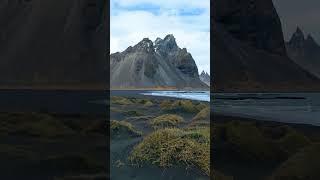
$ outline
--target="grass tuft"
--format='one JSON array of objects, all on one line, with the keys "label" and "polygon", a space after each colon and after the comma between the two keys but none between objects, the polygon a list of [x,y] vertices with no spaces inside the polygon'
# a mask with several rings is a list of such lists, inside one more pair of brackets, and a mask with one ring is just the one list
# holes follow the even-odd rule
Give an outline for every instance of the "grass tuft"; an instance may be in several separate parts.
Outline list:
[{"label": "grass tuft", "polygon": [[110,128],[111,130],[111,137],[138,137],[142,135],[142,132],[139,131],[135,129],[131,123],[125,121],[121,121],[111,120]]},{"label": "grass tuft", "polygon": [[164,129],[160,129],[155,131],[151,134],[144,138],[142,142],[135,146],[128,159],[134,164],[138,165],[142,165],[145,163],[150,163],[164,168],[174,166],[184,165],[188,167],[193,167],[197,168],[207,175],[209,176],[210,172],[210,139],[209,135],[210,131],[209,128],[203,129],[201,131],[195,130],[184,130],[173,128],[168,128]]},{"label": "grass tuft", "polygon": [[157,117],[153,119],[152,119],[150,123],[153,128],[156,129],[170,127],[175,127],[180,123],[184,121],[182,117],[177,115],[171,114],[166,114]]}]

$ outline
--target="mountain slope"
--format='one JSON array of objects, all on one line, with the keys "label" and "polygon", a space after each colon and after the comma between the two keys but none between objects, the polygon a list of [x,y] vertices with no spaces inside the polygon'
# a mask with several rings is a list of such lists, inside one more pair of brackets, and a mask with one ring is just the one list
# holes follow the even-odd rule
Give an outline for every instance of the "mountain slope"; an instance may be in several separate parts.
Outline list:
[{"label": "mountain slope", "polygon": [[288,58],[283,38],[280,20],[271,0],[252,1],[252,0],[237,1],[229,0],[216,0],[213,10],[213,43],[213,54],[212,59],[214,78],[214,89],[217,91],[294,91],[314,88],[314,85],[319,83],[318,79],[303,69]]},{"label": "mountain slope", "polygon": [[208,88],[205,84],[200,81],[197,67],[191,55],[185,48],[181,49],[178,46],[173,35],[168,35],[163,39],[157,38],[154,43],[147,38],[145,38],[135,46],[129,47],[124,51],[120,53],[118,52],[110,55],[110,72],[111,76],[110,80],[112,88],[146,88],[163,87],[186,88]]},{"label": "mountain slope", "polygon": [[26,86],[31,87],[40,85],[61,86],[68,85],[72,86],[93,85],[106,86],[107,64],[105,53],[107,49],[106,36],[107,38],[107,25],[105,9],[107,0],[69,0],[65,1],[59,0],[32,1],[22,0],[0,1],[0,26],[1,30],[0,43],[0,82],[2,86]]},{"label": "mountain slope", "polygon": [[205,83],[209,86],[210,86],[210,75],[206,72],[204,71],[203,70],[199,76],[201,81]]},{"label": "mountain slope", "polygon": [[298,27],[296,31],[292,36],[290,40],[286,44],[287,51],[289,57],[306,70],[310,72],[319,78],[320,78],[320,46],[319,46],[311,35],[308,35],[306,39],[304,35],[304,34],[300,28]]}]

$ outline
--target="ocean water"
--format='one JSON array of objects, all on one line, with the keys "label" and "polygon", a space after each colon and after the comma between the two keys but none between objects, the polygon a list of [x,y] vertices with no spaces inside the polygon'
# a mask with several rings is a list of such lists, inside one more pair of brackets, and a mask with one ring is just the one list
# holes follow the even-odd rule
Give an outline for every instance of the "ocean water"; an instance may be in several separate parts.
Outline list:
[{"label": "ocean water", "polygon": [[149,91],[141,93],[142,95],[153,96],[171,97],[176,98],[193,100],[204,101],[210,102],[210,92],[208,91]]}]

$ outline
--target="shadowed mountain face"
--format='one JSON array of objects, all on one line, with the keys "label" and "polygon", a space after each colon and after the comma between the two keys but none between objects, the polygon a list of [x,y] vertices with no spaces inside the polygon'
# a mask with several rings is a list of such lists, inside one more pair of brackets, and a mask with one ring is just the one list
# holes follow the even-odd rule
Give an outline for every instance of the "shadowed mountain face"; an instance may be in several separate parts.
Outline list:
[{"label": "shadowed mountain face", "polygon": [[319,83],[318,79],[303,69],[288,58],[283,38],[280,20],[271,0],[263,0],[259,1],[245,0],[241,1],[231,0],[216,0],[212,10],[214,22],[213,29],[213,57],[214,89],[218,91],[293,91],[310,89],[314,88],[314,83]]},{"label": "shadowed mountain face", "polygon": [[309,35],[305,38],[304,34],[300,28],[298,27],[296,31],[292,36],[289,42],[286,43],[287,52],[289,57],[306,70],[310,72],[319,78],[320,78],[320,46],[319,46],[311,35]]},{"label": "shadowed mountain face", "polygon": [[46,84],[57,86],[65,84],[72,85],[105,85],[107,72],[106,59],[105,53],[107,49],[106,44],[107,31],[106,10],[106,0],[19,0],[2,0],[0,3],[0,26],[1,30],[0,39],[0,82],[2,86],[11,85],[25,85],[30,86]]},{"label": "shadowed mountain face", "polygon": [[153,42],[147,38],[145,38],[135,46],[129,47],[124,51],[120,53],[118,52],[110,55],[111,88],[144,88],[163,87],[186,88],[208,88],[204,83],[200,81],[197,67],[190,53],[185,48],[181,49],[178,46],[173,35],[167,35],[164,39],[158,38]]},{"label": "shadowed mountain face", "polygon": [[209,86],[210,86],[210,76],[207,72],[203,71],[202,72],[199,76],[201,81],[205,83]]}]

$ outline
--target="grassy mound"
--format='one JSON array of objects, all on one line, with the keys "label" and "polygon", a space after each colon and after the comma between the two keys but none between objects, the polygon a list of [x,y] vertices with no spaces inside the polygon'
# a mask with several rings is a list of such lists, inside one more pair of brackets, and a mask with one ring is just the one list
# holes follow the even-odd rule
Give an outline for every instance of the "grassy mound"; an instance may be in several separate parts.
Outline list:
[{"label": "grassy mound", "polygon": [[[160,105],[160,106],[163,111],[178,112],[195,113],[199,112],[200,111],[199,108],[203,108],[204,106],[197,104],[192,104],[194,103],[190,100],[178,100],[172,101],[168,100],[164,100]],[[200,106],[197,106],[198,105]]]},{"label": "grassy mound", "polygon": [[[223,141],[228,144],[235,149],[239,156],[252,160],[277,161],[281,161],[286,159],[304,147],[309,145],[310,141],[303,135],[290,128],[281,128],[282,133],[275,133],[280,135],[276,135],[270,130],[266,131],[266,129],[261,128],[254,123],[234,121],[221,125],[215,125],[214,132],[215,140],[219,141]],[[271,129],[274,127],[269,127],[267,128]]]},{"label": "grassy mound", "polygon": [[106,120],[95,120],[97,121],[93,121],[88,127],[84,129],[84,132],[88,134],[92,133],[97,134],[107,135],[107,124]]},{"label": "grassy mound", "polygon": [[152,119],[150,123],[152,127],[156,129],[161,128],[171,127],[175,127],[180,123],[184,121],[182,117],[177,115],[171,114],[166,114],[157,117],[153,119]]},{"label": "grassy mound", "polygon": [[300,151],[285,162],[274,172],[270,179],[271,180],[290,179],[309,180],[313,180],[320,179],[320,173],[319,168],[320,156],[319,151],[320,153],[320,144],[315,144],[310,146],[309,146]]},{"label": "grassy mound", "polygon": [[142,135],[142,133],[134,128],[132,124],[128,122],[124,121],[121,121],[111,120],[110,126],[111,132],[111,137],[113,138],[118,137],[137,137]]},{"label": "grassy mound", "polygon": [[52,116],[46,114],[36,113],[14,113],[10,114],[6,114],[0,116],[1,133],[19,135],[27,136],[44,137],[55,137],[67,135],[74,133],[72,129],[67,126],[59,119]]},{"label": "grassy mound", "polygon": [[148,136],[144,138],[142,142],[135,146],[129,157],[129,159],[132,163],[137,165],[141,165],[145,163],[150,163],[162,167],[166,167],[184,165],[188,167],[195,167],[197,168],[209,176],[210,172],[210,130],[209,128],[197,130],[184,130],[173,128],[168,128],[166,129],[161,129],[154,132]]},{"label": "grassy mound", "polygon": [[111,104],[126,105],[130,105],[134,103],[129,99],[124,97],[116,96],[112,96],[111,99]]},{"label": "grassy mound", "polygon": [[190,125],[194,126],[198,126],[207,125],[210,123],[210,107],[207,107],[203,109],[192,119],[192,124]]},{"label": "grassy mound", "polygon": [[286,131],[285,135],[275,142],[277,142],[277,143],[280,147],[287,155],[288,156],[290,156],[298,151],[304,147],[308,146],[311,143],[309,139],[303,135],[290,128],[289,127]]}]

